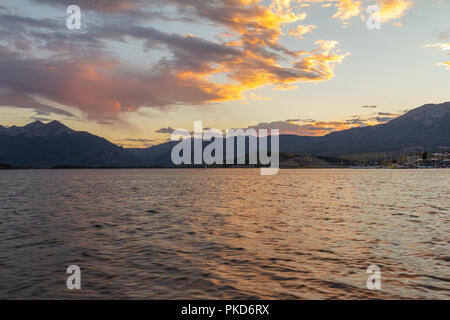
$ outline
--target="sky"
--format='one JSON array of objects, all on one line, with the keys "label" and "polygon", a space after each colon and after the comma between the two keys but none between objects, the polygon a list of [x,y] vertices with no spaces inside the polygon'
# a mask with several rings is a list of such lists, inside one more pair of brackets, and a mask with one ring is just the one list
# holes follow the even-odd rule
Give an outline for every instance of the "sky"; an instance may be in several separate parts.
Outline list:
[{"label": "sky", "polygon": [[[259,128],[278,129],[283,133],[303,135],[323,135],[333,131],[383,123],[423,104],[450,101],[450,0],[217,0],[114,0],[104,1],[76,0],[2,0],[0,7],[0,126],[24,125],[30,122],[58,120],[75,130],[88,131],[125,147],[146,147],[166,141],[174,129],[192,129],[195,121],[202,121],[205,128]],[[72,14],[66,12],[67,6],[77,4],[81,10],[80,29],[67,29],[66,22]],[[374,28],[374,19],[379,21],[379,28]]]}]

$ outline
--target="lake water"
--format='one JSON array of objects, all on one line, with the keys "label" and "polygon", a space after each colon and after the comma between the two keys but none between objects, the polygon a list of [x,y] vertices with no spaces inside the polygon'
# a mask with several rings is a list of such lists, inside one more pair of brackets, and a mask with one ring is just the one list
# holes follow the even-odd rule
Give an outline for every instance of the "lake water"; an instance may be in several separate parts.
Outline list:
[{"label": "lake water", "polygon": [[[341,169],[281,170],[277,176],[260,176],[257,169],[169,169],[165,170],[34,170],[0,171],[0,298],[19,299],[89,298],[160,299],[288,299],[418,298],[450,299],[450,207],[450,170],[347,170]],[[66,286],[66,267],[77,264],[81,269],[81,290],[69,291]],[[374,264],[381,268],[381,291],[371,291],[366,288],[367,267]]]}]

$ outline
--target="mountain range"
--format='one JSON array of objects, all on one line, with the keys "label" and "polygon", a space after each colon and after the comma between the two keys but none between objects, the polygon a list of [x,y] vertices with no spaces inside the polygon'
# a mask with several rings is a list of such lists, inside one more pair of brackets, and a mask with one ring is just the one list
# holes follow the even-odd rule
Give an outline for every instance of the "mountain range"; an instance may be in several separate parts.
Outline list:
[{"label": "mountain range", "polygon": [[16,166],[25,166],[41,168],[46,168],[60,166],[101,167],[111,167],[134,166],[136,165],[126,150],[110,142],[105,139],[86,132],[75,131],[65,126],[57,121],[53,121],[47,124],[38,121],[29,124],[23,127],[18,127],[14,126],[9,128],[0,127],[0,163],[4,163]]},{"label": "mountain range", "polygon": [[[118,146],[103,138],[81,131],[74,131],[56,120],[45,124],[38,121],[22,127],[13,126],[7,127],[0,126],[0,163],[16,166],[41,168],[64,167],[173,167],[170,156],[173,146],[178,142],[169,142],[143,149],[127,149]],[[414,146],[422,146],[426,151],[442,146],[450,146],[450,102],[440,104],[428,104],[412,110],[401,116],[387,123],[373,126],[361,127],[331,133],[327,135],[318,137],[287,135],[280,135],[280,152],[292,154],[306,154],[330,157],[343,157],[360,154],[380,152],[391,152]],[[204,147],[209,143],[203,142]]]}]

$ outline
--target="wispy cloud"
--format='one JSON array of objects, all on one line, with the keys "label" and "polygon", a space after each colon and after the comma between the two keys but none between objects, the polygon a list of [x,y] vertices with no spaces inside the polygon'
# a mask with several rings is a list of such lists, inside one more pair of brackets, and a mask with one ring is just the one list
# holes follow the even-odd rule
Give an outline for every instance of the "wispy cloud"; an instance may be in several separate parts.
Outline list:
[{"label": "wispy cloud", "polygon": [[[425,48],[437,48],[445,52],[446,51],[450,51],[450,43],[448,42],[447,42],[449,38],[448,32],[440,32],[437,37],[439,38],[440,42],[427,44],[422,47]],[[447,70],[450,70],[450,61],[446,61],[442,62],[436,63],[436,65],[441,66],[443,66],[447,68]],[[447,53],[448,56],[450,56],[450,53]]]},{"label": "wispy cloud", "polygon": [[286,134],[310,136],[321,136],[335,131],[339,131],[359,127],[371,126],[386,123],[398,117],[404,113],[394,113],[378,112],[370,115],[358,115],[345,120],[335,121],[317,121],[310,119],[291,119],[283,121],[277,121],[261,123],[253,126],[249,126],[248,128],[261,129],[279,129],[281,134]]},{"label": "wispy cloud", "polygon": [[300,39],[302,39],[304,35],[309,33],[314,32],[312,31],[318,27],[314,25],[308,25],[302,26],[304,25],[298,25],[298,26],[289,30],[289,35],[295,36],[296,37]]},{"label": "wispy cloud", "polygon": [[413,3],[409,0],[380,0],[376,1],[358,0],[298,0],[299,2],[308,3],[317,3],[322,5],[320,6],[327,8],[333,5],[337,9],[333,17],[344,21],[349,20],[355,17],[362,17],[362,14],[369,5],[377,4],[380,8],[380,17],[382,22],[401,19],[407,11],[412,7]]},{"label": "wispy cloud", "polygon": [[170,127],[165,128],[161,128],[157,130],[154,131],[155,133],[170,134],[174,131],[176,130],[174,129],[173,128],[169,126]]},{"label": "wispy cloud", "polygon": [[157,140],[153,139],[144,139],[129,138],[125,139],[121,139],[113,142],[116,144],[125,148],[144,148],[152,146],[162,142],[162,141]]}]

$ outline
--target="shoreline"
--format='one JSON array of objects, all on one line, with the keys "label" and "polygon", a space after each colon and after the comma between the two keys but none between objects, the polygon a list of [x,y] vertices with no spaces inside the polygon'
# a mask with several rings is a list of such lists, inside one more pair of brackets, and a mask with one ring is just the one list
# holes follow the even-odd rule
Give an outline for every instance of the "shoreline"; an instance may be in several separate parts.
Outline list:
[{"label": "shoreline", "polygon": [[[215,169],[259,169],[262,167],[206,167],[208,168],[200,167],[62,167],[58,168],[52,167],[48,168],[24,167],[12,167],[8,168],[0,168],[0,171],[25,170],[156,170],[165,169],[169,170],[192,169],[198,170]],[[415,170],[446,169],[450,169],[450,167],[437,167],[415,168],[401,168],[379,167],[280,167],[279,170],[292,170],[323,169],[364,170]]]}]

